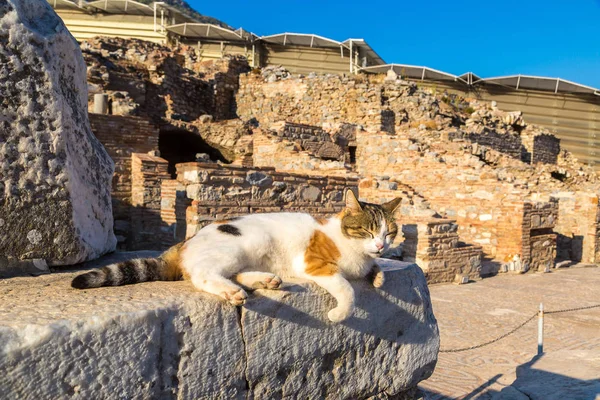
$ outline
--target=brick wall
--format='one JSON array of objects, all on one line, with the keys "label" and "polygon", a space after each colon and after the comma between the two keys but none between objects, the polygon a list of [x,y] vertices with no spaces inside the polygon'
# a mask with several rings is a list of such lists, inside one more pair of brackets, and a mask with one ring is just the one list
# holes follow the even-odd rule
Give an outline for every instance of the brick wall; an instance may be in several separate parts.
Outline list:
[{"label": "brick wall", "polygon": [[541,134],[534,136],[533,141],[532,163],[556,164],[560,150],[560,139],[559,139],[553,135],[544,134]]},{"label": "brick wall", "polygon": [[164,159],[146,154],[133,153],[132,158],[132,184],[131,233],[128,239],[128,246],[129,250],[156,249],[162,247],[163,235],[168,234],[167,225],[162,218],[167,218],[167,222],[171,220],[166,212],[162,215],[162,201],[161,196],[162,182],[171,179],[168,170],[168,162]]},{"label": "brick wall", "polygon": [[[426,150],[405,135],[399,134],[393,136],[361,131],[357,133],[357,171],[360,175],[370,177],[387,176],[387,183],[377,186],[377,191],[395,184],[403,184],[426,200],[429,207],[440,215],[457,221],[459,238],[464,242],[482,247],[485,257],[494,262],[486,262],[482,273],[486,275],[497,271],[502,264],[510,262],[516,255],[521,260],[524,256],[529,261],[531,252],[530,244],[523,231],[530,232],[532,228],[524,226],[525,202],[532,196],[531,189],[520,181],[510,181],[502,176],[503,172],[486,165],[479,157],[466,153],[461,154],[457,152],[442,155],[432,149]],[[407,207],[399,213],[403,221],[422,222],[414,208]],[[364,192],[366,196],[378,196],[370,189],[365,187]]]},{"label": "brick wall", "polygon": [[523,157],[524,149],[520,135],[516,134],[502,133],[498,133],[493,131],[480,133],[466,133],[458,131],[450,134],[448,140],[464,139],[482,146],[485,146],[519,160]]},{"label": "brick wall", "polygon": [[94,114],[90,112],[89,117],[92,130],[96,136],[104,146],[115,164],[115,171],[112,182],[112,199],[115,233],[119,241],[119,248],[125,249],[127,238],[130,233],[131,192],[132,184],[132,153],[147,153],[154,150],[158,150],[159,131],[157,127],[151,123],[149,119],[138,117]]}]

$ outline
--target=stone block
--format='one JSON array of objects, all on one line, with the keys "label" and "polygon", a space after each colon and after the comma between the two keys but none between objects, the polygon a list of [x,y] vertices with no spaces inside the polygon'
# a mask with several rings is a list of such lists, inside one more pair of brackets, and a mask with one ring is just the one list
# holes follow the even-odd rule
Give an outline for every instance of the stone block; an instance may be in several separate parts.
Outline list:
[{"label": "stone block", "polygon": [[[0,219],[2,226],[0,233],[0,254],[8,258],[24,260],[44,259],[50,266],[73,264],[96,258],[115,249],[117,239],[112,231],[113,221],[110,191],[114,164],[101,144],[92,133],[87,114],[87,94],[86,67],[79,47],[61,20],[45,0],[5,0],[0,3],[0,99],[3,123],[0,128]],[[18,263],[8,266],[3,273],[11,274],[22,272]]]},{"label": "stone block", "polygon": [[[335,303],[332,297],[313,283],[288,279],[280,291],[256,290],[243,308],[236,308],[211,295],[196,291],[189,282],[156,282],[81,291],[70,288],[71,273],[45,275],[37,278],[14,278],[6,281],[0,290],[3,301],[0,319],[0,398],[182,398],[215,399],[276,398],[365,398],[396,395],[412,390],[433,372],[439,347],[439,334],[424,276],[416,265],[381,259],[387,281],[379,290],[364,282],[353,282],[357,308],[354,316],[340,324],[329,323],[325,314]],[[117,253],[110,259],[96,261],[95,267],[114,262],[114,257],[129,258]]]}]

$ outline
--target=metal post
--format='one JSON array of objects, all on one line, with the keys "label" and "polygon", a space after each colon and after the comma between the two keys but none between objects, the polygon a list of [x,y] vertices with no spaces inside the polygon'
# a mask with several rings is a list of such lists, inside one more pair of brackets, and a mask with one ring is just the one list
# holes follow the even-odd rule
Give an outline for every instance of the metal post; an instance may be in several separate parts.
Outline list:
[{"label": "metal post", "polygon": [[537,354],[542,356],[543,352],[543,336],[544,318],[543,303],[540,303],[538,318],[538,350]]},{"label": "metal post", "polygon": [[349,56],[350,65],[349,63],[350,69],[350,74],[354,73],[353,72],[353,59],[352,55],[353,49],[353,44],[352,40],[350,40],[349,44],[350,58]]},{"label": "metal post", "polygon": [[157,6],[156,1],[153,5],[154,10],[154,32],[157,32]]}]

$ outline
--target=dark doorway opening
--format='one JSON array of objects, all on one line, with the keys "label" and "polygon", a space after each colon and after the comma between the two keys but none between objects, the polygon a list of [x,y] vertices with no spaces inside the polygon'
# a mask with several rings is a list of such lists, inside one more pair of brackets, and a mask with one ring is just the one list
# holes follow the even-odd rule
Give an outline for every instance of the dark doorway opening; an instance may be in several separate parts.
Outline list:
[{"label": "dark doorway opening", "polygon": [[349,160],[351,164],[355,164],[356,162],[356,156],[357,146],[349,146],[348,148],[349,152],[350,160]]},{"label": "dark doorway opening", "polygon": [[196,154],[201,153],[207,153],[212,161],[218,161],[227,162],[219,150],[211,146],[197,134],[184,130],[176,129],[170,130],[161,130],[159,134],[159,150],[162,158],[166,159],[169,164],[169,172],[174,179],[176,176],[176,170],[175,165],[179,163],[190,162],[196,161]]}]

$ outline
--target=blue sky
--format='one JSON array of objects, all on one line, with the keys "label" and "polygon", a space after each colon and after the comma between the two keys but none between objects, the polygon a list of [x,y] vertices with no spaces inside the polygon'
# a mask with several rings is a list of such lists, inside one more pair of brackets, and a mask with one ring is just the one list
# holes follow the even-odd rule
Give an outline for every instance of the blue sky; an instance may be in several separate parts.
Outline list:
[{"label": "blue sky", "polygon": [[334,1],[296,0],[260,1],[238,0],[214,1],[188,0],[189,4],[199,12],[220,19],[235,28],[242,27],[260,36],[285,32],[312,33],[338,40],[350,38],[364,38],[386,62],[421,65],[455,74],[471,71],[483,77],[522,74],[557,77],[600,88],[600,0],[522,0],[398,1]]}]

